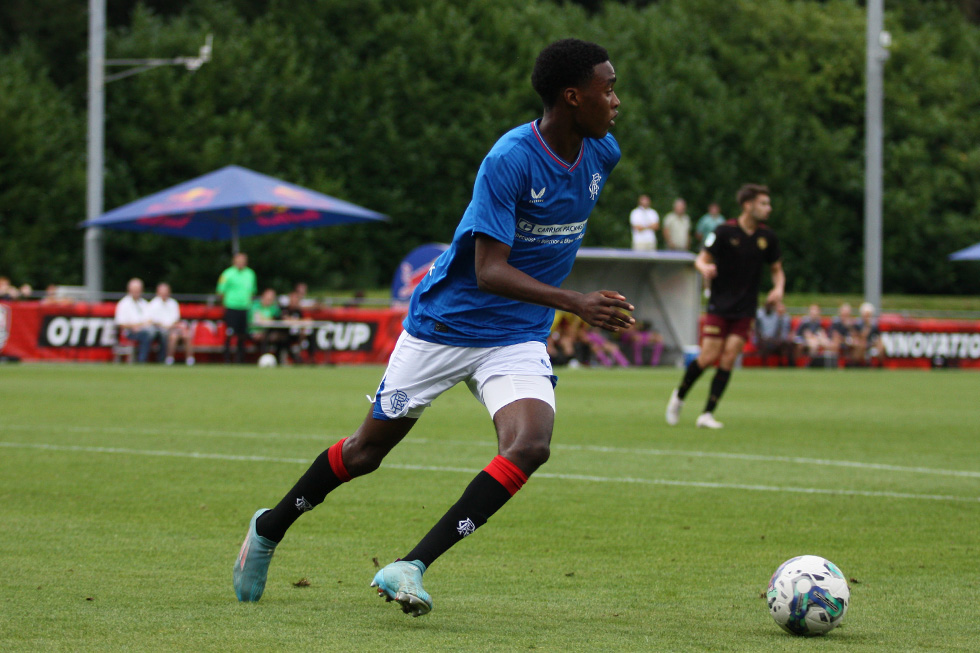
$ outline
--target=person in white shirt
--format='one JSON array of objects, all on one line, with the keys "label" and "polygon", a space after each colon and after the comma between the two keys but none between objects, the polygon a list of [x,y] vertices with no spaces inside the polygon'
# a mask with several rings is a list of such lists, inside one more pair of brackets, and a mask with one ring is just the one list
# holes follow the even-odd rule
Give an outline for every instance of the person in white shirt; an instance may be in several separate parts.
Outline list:
[{"label": "person in white shirt", "polygon": [[171,297],[171,290],[170,285],[164,282],[157,285],[155,297],[149,303],[150,318],[153,324],[166,339],[168,353],[165,359],[166,365],[171,365],[175,362],[173,355],[176,351],[178,340],[182,340],[185,348],[186,356],[185,361],[187,365],[194,365],[195,361],[192,334],[188,324],[180,316],[180,308],[178,302]]},{"label": "person in white shirt", "polygon": [[638,202],[638,206],[630,212],[630,222],[632,233],[632,249],[638,251],[651,251],[656,250],[657,241],[655,232],[659,229],[660,221],[658,212],[651,208],[649,195],[640,195]]},{"label": "person in white shirt", "polygon": [[[127,294],[118,302],[115,310],[114,321],[121,335],[138,343],[137,356],[138,362],[147,362],[153,340],[161,334],[152,322],[148,302],[142,297],[143,283],[139,278],[132,278],[127,285]],[[161,343],[161,347],[165,348],[165,343]],[[165,349],[160,355],[165,356]]]}]

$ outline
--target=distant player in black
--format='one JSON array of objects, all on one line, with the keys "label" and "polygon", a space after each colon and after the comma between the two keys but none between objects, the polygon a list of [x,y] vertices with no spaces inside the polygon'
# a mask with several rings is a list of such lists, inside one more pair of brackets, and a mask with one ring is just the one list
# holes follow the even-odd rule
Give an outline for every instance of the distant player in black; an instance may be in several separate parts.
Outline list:
[{"label": "distant player in black", "polygon": [[713,412],[730,378],[732,369],[746,342],[757,310],[759,287],[763,266],[768,264],[772,277],[773,288],[768,295],[767,302],[779,302],[783,298],[785,282],[779,243],[774,233],[765,223],[771,211],[770,192],[766,186],[746,184],[737,192],[737,201],[741,208],[740,216],[717,227],[714,233],[708,236],[694,264],[710,289],[710,297],[701,335],[701,346],[698,358],[690,363],[679,386],[672,394],[665,412],[668,425],[677,425],[686,394],[706,368],[717,363],[718,369],[712,381],[709,397],[703,413],[696,420],[696,427],[717,429],[724,426],[713,417]]}]

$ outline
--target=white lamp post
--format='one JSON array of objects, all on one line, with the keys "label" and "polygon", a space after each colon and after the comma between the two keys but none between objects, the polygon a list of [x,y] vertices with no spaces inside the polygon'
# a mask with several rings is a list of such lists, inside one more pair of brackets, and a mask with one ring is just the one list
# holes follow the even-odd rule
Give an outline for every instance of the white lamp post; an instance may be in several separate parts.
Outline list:
[{"label": "white lamp post", "polygon": [[[89,74],[88,97],[87,178],[86,213],[87,220],[93,220],[103,214],[104,166],[105,83],[121,79],[162,65],[181,65],[194,72],[211,59],[212,39],[210,34],[196,57],[180,57],[169,59],[127,59],[105,60],[105,0],[89,0]],[[103,240],[101,227],[87,227],[84,241],[84,273],[85,285],[89,301],[96,302],[101,300],[103,289]],[[130,66],[126,70],[106,76],[104,66]]]},{"label": "white lamp post", "polygon": [[883,139],[883,77],[884,63],[889,55],[888,48],[891,44],[890,34],[883,29],[883,0],[867,0],[867,27],[866,116],[865,208],[864,259],[864,300],[873,304],[880,312],[882,292],[882,203],[883,185],[882,181]]}]

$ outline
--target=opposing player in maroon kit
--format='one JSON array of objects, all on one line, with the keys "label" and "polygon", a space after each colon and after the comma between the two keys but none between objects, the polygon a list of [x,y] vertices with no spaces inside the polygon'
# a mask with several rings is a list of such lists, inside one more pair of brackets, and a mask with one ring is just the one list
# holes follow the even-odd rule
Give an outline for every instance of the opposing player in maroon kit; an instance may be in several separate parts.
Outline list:
[{"label": "opposing player in maroon kit", "polygon": [[698,357],[688,365],[680,385],[673,392],[666,408],[666,420],[669,425],[677,425],[686,394],[706,368],[717,363],[718,368],[712,381],[708,400],[704,410],[696,420],[696,427],[719,429],[724,425],[714,418],[713,413],[728,383],[734,363],[743,350],[758,306],[759,285],[763,266],[768,265],[771,271],[773,288],[768,295],[768,303],[781,301],[784,293],[785,279],[778,240],[766,223],[772,208],[769,189],[763,185],[746,184],[737,192],[737,201],[741,208],[740,217],[722,224],[707,239],[694,264],[710,288],[710,297],[701,335],[701,349]]}]

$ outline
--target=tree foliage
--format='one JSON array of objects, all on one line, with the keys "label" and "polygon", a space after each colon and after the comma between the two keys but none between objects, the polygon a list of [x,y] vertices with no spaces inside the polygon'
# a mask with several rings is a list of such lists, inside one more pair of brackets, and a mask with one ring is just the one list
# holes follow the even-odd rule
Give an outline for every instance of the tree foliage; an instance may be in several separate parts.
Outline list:
[{"label": "tree foliage", "polygon": [[[735,214],[734,191],[744,181],[766,182],[775,190],[773,225],[783,238],[790,287],[798,291],[856,291],[862,286],[865,10],[853,1],[760,0],[563,3],[541,0],[314,0],[304,1],[188,0],[179,2],[115,2],[107,45],[108,57],[169,57],[194,53],[208,33],[214,33],[214,60],[193,74],[179,68],[160,68],[107,86],[105,202],[107,209],[234,162],[389,214],[392,223],[299,231],[243,240],[263,284],[280,287],[300,279],[325,287],[383,285],[404,253],[422,242],[447,240],[466,205],[481,157],[504,131],[541,113],[528,79],[536,52],[552,39],[574,34],[607,46],[618,72],[622,114],[615,131],[624,153],[589,224],[588,245],[626,246],[629,238],[626,217],[639,193],[648,193],[662,212],[681,194],[697,212],[716,199],[727,215]],[[980,29],[965,20],[959,3],[905,0],[887,5],[886,22],[895,42],[886,68],[885,289],[890,292],[977,292],[976,270],[946,262],[946,253],[980,240],[980,83]],[[5,5],[4,13],[22,32],[0,31],[0,272],[31,283],[81,282],[85,149],[84,16],[73,3],[46,0]],[[120,289],[128,276],[170,280],[178,291],[208,291],[227,257],[229,245],[106,231],[107,288]],[[48,28],[34,12],[67,7]]]}]

